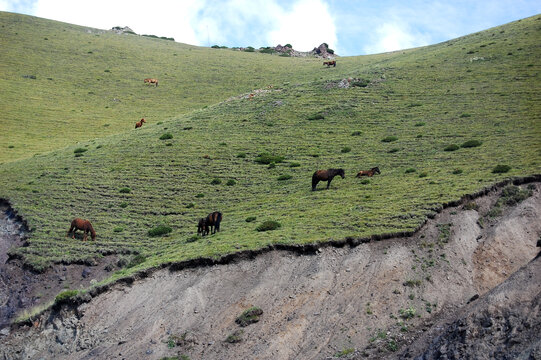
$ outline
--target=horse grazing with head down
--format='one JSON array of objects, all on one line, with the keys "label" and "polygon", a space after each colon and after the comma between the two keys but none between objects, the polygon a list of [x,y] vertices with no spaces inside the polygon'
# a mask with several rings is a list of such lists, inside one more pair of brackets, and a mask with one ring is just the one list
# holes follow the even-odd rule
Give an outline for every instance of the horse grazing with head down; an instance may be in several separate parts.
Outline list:
[{"label": "horse grazing with head down", "polygon": [[333,66],[336,67],[336,61],[334,60],[330,61],[325,61],[324,60],[323,65],[327,65],[327,67]]},{"label": "horse grazing with head down", "polygon": [[145,123],[146,122],[144,118],[143,118],[138,122],[136,122],[135,126],[136,130],[137,128],[142,127],[143,123]]},{"label": "horse grazing with head down", "polygon": [[198,225],[198,235],[200,234],[203,236],[209,234],[209,227],[212,234],[220,231],[220,225],[222,218],[222,214],[219,212],[214,212],[209,214],[206,218],[200,218]]},{"label": "horse grazing with head down", "polygon": [[71,223],[70,229],[68,231],[66,235],[67,238],[69,234],[69,233],[73,231],[73,235],[72,237],[74,240],[75,236],[75,232],[76,230],[80,230],[84,231],[83,241],[87,241],[87,234],[90,233],[93,241],[96,237],[96,233],[91,224],[88,220],[86,220],[79,218],[75,218]]},{"label": "horse grazing with head down", "polygon": [[146,83],[151,84],[155,84],[156,88],[158,85],[158,80],[154,78],[148,78],[144,79],[144,81],[145,85]]},{"label": "horse grazing with head down", "polygon": [[328,169],[326,170],[319,170],[314,173],[312,179],[312,191],[315,191],[317,185],[319,181],[326,181],[328,182],[327,187],[328,190],[332,180],[336,175],[340,175],[343,179],[345,178],[345,174],[343,169]]},{"label": "horse grazing with head down", "polygon": [[375,174],[381,174],[379,168],[380,167],[375,167],[369,170],[363,170],[359,171],[356,177],[359,178],[362,176],[366,176],[371,177]]}]

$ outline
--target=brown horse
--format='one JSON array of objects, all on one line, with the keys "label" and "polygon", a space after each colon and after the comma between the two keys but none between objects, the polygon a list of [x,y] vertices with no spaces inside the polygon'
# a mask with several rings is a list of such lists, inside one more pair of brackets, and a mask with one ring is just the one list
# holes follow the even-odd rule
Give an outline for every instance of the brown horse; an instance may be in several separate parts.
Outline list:
[{"label": "brown horse", "polygon": [[327,187],[328,190],[332,180],[336,175],[340,175],[343,179],[345,178],[345,174],[343,169],[328,169],[326,170],[319,170],[314,173],[312,179],[312,191],[315,191],[317,185],[319,181],[326,181],[328,182]]},{"label": "brown horse", "polygon": [[375,167],[369,170],[363,170],[359,171],[356,177],[359,178],[362,176],[366,176],[371,177],[375,174],[381,174],[379,168],[380,167]]},{"label": "brown horse", "polygon": [[327,67],[333,66],[336,67],[336,61],[334,60],[330,61],[324,61],[323,64],[324,66],[327,65]]},{"label": "brown horse", "polygon": [[144,78],[144,83],[155,84],[156,88],[158,85],[158,80],[154,78],[146,78],[145,80]]},{"label": "brown horse", "polygon": [[200,218],[198,225],[198,234],[201,234],[203,236],[209,234],[209,227],[212,234],[220,231],[220,225],[222,218],[222,214],[219,212],[214,212],[209,214],[206,218]]},{"label": "brown horse", "polygon": [[142,127],[143,123],[145,123],[146,122],[144,118],[143,118],[138,122],[136,122],[135,126],[136,130],[137,128]]},{"label": "brown horse", "polygon": [[73,231],[73,235],[72,237],[74,240],[75,236],[75,231],[78,230],[83,230],[84,232],[83,241],[87,241],[87,234],[90,233],[93,241],[96,237],[96,233],[91,224],[88,220],[84,220],[80,218],[75,218],[71,223],[70,229],[68,231],[66,235],[67,238],[69,234],[69,233]]}]

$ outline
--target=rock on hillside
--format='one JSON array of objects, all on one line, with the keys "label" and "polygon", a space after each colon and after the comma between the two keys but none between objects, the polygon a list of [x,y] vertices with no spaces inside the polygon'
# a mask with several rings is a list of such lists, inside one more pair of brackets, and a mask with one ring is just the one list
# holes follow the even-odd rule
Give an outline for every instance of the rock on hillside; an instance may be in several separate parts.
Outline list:
[{"label": "rock on hillside", "polygon": [[323,43],[317,47],[316,47],[311,51],[307,52],[303,52],[295,50],[291,47],[287,46],[277,45],[274,49],[276,52],[284,54],[288,53],[290,56],[301,57],[307,57],[309,56],[322,58],[327,59],[334,59],[335,55],[333,50],[329,48],[327,43]]}]

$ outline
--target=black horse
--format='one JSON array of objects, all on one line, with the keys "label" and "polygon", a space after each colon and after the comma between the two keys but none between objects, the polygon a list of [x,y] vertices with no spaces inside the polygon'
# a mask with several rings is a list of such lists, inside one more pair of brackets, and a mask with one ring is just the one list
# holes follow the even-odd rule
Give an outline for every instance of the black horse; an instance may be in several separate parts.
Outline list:
[{"label": "black horse", "polygon": [[214,212],[209,214],[206,218],[200,218],[198,225],[198,234],[201,234],[203,236],[209,234],[209,227],[212,234],[220,231],[220,223],[222,219],[222,214],[219,212]]},{"label": "black horse", "polygon": [[327,187],[328,190],[332,180],[336,175],[340,175],[343,178],[345,178],[345,174],[343,169],[328,169],[326,170],[319,170],[314,173],[312,179],[312,191],[315,191],[317,185],[319,181],[326,181],[328,182]]}]

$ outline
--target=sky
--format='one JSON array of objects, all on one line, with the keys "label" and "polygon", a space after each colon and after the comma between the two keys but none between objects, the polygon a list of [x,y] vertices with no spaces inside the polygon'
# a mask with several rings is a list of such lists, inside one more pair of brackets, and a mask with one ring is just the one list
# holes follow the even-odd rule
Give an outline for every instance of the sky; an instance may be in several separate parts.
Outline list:
[{"label": "sky", "polygon": [[110,29],[115,26],[129,26],[135,33],[171,37],[179,42],[202,46],[255,47],[272,46],[290,44],[298,51],[309,51],[325,42],[340,56],[353,56],[379,53],[434,44],[541,13],[541,0],[457,0],[439,1],[417,0],[188,0],[155,0],[151,1],[127,0],[0,0],[0,10],[36,16],[99,29]]}]

